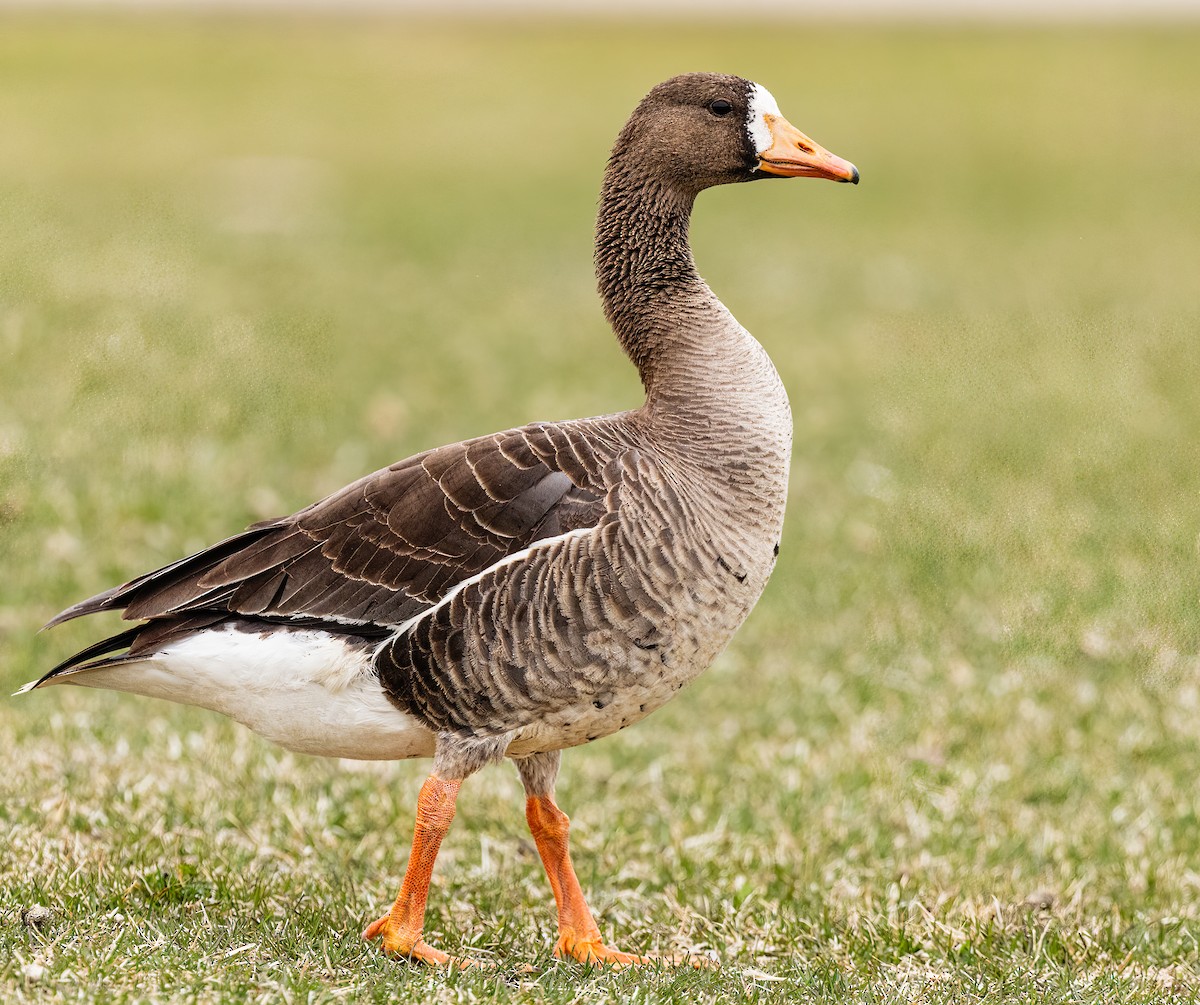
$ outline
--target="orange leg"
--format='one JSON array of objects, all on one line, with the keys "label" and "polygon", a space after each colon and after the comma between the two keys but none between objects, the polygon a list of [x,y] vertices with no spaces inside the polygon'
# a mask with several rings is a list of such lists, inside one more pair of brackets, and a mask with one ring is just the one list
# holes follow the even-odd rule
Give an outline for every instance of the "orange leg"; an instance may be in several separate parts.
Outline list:
[{"label": "orange leg", "polygon": [[526,803],[526,817],[556,899],[558,910],[559,935],[554,950],[555,957],[570,956],[584,963],[602,963],[622,968],[630,965],[660,962],[675,965],[686,962],[698,968],[710,965],[709,961],[701,957],[665,956],[644,956],[622,952],[604,945],[599,929],[587,904],[571,862],[568,844],[569,818],[555,803],[550,794],[528,796]]},{"label": "orange leg", "polygon": [[455,802],[461,783],[461,779],[445,780],[433,774],[424,782],[419,795],[412,849],[401,888],[390,912],[368,926],[362,936],[366,941],[381,937],[384,953],[406,956],[436,966],[452,966],[463,968],[480,965],[476,961],[451,956],[428,945],[421,937],[430,879],[441,842],[447,832],[455,814]]}]

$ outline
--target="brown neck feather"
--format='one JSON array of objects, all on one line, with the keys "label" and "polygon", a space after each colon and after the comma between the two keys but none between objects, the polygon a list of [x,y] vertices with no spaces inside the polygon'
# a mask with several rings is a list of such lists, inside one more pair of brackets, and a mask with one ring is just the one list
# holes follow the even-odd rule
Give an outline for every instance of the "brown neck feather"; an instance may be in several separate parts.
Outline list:
[{"label": "brown neck feather", "polygon": [[659,376],[673,369],[670,357],[685,349],[686,336],[715,298],[696,271],[688,240],[688,228],[694,196],[654,179],[638,176],[623,163],[619,147],[609,164],[600,196],[595,249],[595,262],[599,288],[606,315],[622,347],[637,368],[648,393],[653,394]]}]

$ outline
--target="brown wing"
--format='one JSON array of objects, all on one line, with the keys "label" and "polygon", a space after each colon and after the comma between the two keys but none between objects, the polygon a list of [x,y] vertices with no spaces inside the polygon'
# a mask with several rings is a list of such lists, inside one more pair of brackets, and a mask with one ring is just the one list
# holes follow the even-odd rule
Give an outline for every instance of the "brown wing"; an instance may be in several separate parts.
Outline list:
[{"label": "brown wing", "polygon": [[210,612],[256,617],[322,619],[345,625],[347,632],[381,626],[397,626],[439,600],[451,587],[539,540],[600,522],[606,506],[601,470],[620,448],[604,435],[607,425],[601,421],[534,425],[435,449],[382,469],[293,515],[255,525],[242,534],[74,606],[51,620],[50,625],[102,610],[123,610],[125,619],[155,619]]}]

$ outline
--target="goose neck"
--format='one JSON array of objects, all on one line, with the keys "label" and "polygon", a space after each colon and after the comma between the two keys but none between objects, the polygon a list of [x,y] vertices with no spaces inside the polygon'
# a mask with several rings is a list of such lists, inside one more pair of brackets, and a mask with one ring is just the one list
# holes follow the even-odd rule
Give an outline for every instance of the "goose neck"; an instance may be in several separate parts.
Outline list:
[{"label": "goose neck", "polygon": [[636,366],[649,395],[679,369],[678,362],[687,355],[688,344],[703,339],[725,310],[697,273],[689,243],[689,225],[694,197],[649,179],[634,179],[610,165],[601,195],[597,226],[595,260],[600,294],[607,317],[624,351]]}]

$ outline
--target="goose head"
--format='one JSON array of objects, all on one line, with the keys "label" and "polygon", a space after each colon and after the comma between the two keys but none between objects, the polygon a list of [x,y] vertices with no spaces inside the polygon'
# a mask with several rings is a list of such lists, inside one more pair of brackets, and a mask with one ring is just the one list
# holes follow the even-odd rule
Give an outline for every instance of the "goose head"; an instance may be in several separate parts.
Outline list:
[{"label": "goose head", "polygon": [[857,184],[860,175],[854,165],[826,150],[786,121],[770,91],[760,85],[736,76],[711,73],[691,73],[677,76],[654,87],[641,102],[622,131],[614,150],[614,160],[663,184],[692,196],[704,189],[716,185],[775,177],[813,177]]}]

